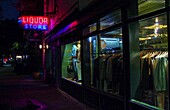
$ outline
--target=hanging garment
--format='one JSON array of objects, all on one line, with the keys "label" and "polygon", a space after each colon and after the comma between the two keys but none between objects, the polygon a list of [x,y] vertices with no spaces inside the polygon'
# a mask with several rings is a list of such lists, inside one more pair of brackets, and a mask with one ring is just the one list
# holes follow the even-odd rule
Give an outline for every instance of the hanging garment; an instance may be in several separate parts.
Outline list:
[{"label": "hanging garment", "polygon": [[104,88],[104,81],[106,78],[106,74],[105,76],[106,72],[106,66],[108,58],[112,55],[108,54],[104,55],[106,56],[102,56],[99,60],[99,89],[103,90]]},{"label": "hanging garment", "polygon": [[140,83],[142,84],[140,84],[142,91],[147,90],[153,90],[153,70],[152,65],[151,58],[142,58],[141,61],[143,64],[144,65],[140,66],[144,68],[141,68],[141,73],[142,71],[141,76],[141,80]]},{"label": "hanging garment", "polygon": [[113,80],[113,77],[116,81],[117,77],[116,79],[117,75],[120,75],[122,72],[122,64],[123,66],[122,62],[123,63],[121,59],[120,61],[121,55],[119,54],[115,54],[113,55],[108,59],[106,69],[106,79],[108,83]]},{"label": "hanging garment", "polygon": [[112,93],[116,94],[120,94],[120,90],[121,92],[120,88],[123,88],[123,82],[122,84],[123,78],[122,80],[123,76],[123,58],[121,54],[116,54],[112,55],[107,61],[106,72],[106,80],[108,89],[111,89],[112,91]]},{"label": "hanging garment", "polygon": [[154,75],[153,73],[154,77],[154,87],[156,91],[166,91],[167,89],[167,70],[168,66],[167,68],[168,63],[167,62],[167,58],[156,58],[154,62],[156,63],[154,66]]}]

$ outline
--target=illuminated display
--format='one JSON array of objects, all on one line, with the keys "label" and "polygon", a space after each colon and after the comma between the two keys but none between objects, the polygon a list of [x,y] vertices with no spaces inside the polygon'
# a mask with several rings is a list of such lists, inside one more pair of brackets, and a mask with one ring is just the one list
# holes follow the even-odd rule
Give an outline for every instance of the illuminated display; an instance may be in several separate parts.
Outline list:
[{"label": "illuminated display", "polygon": [[48,27],[49,21],[48,17],[40,16],[23,16],[19,18],[19,21],[22,25],[24,29],[29,30],[48,30]]}]

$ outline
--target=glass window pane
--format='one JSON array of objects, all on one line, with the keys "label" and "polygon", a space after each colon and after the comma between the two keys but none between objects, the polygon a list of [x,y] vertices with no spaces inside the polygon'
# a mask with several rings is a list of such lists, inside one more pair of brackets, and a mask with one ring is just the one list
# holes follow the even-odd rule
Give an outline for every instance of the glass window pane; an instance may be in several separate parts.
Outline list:
[{"label": "glass window pane", "polygon": [[84,78],[84,85],[93,87],[97,88],[98,87],[98,83],[97,79],[98,80],[96,76],[98,73],[98,64],[94,63],[96,62],[96,58],[98,58],[98,41],[97,36],[92,36],[84,40],[83,41],[83,53],[86,53],[84,54],[83,54],[83,58],[84,64],[83,62]]},{"label": "glass window pane", "polygon": [[124,90],[123,77],[123,59],[122,36],[122,29],[118,29],[104,33],[101,33],[100,36],[100,54],[98,59],[99,65],[99,70],[98,79],[99,85],[98,87],[99,89],[115,95],[123,95]]},{"label": "glass window pane", "polygon": [[130,57],[131,59],[130,63],[131,71],[131,92],[132,100],[137,102],[141,102],[146,105],[151,106],[149,107],[160,109],[169,110],[168,105],[169,100],[168,99],[168,86],[169,88],[168,79],[168,49],[168,45],[167,24],[167,16],[165,15],[160,15],[162,16],[158,16],[151,18],[150,18],[133,23],[129,25],[130,33],[130,40],[131,44],[130,45],[131,53]]},{"label": "glass window pane", "polygon": [[155,11],[161,9],[165,7],[165,0],[138,0],[138,11],[139,15],[141,15]]},{"label": "glass window pane", "polygon": [[86,35],[97,30],[97,23],[94,23],[92,24],[87,27],[83,29],[83,35]]},{"label": "glass window pane", "polygon": [[118,11],[111,13],[107,15],[100,19],[100,30],[107,28],[121,22],[121,13],[119,9]]},{"label": "glass window pane", "polygon": [[81,50],[80,52],[81,46],[80,41],[76,41],[78,42],[69,43],[71,44],[62,45],[61,48],[61,56],[62,60],[61,58],[62,68],[62,78],[64,78],[78,83],[81,84],[82,77],[81,74],[82,76],[81,69],[81,60],[80,56],[81,54]]}]

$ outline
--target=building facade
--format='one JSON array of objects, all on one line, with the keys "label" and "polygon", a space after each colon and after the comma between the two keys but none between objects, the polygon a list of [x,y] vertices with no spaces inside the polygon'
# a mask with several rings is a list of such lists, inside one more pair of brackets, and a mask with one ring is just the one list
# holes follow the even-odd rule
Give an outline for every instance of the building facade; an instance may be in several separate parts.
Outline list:
[{"label": "building facade", "polygon": [[[65,1],[59,0],[50,0],[52,1],[45,0],[46,5],[45,12],[52,12],[54,12],[46,15],[50,16],[51,24],[50,23],[51,29],[44,34],[44,43],[49,45],[49,49],[45,50],[45,75],[47,80],[79,100],[90,105],[99,110],[159,110],[157,109],[169,110],[169,67],[168,54],[169,50],[168,46],[170,31],[170,0],[106,0],[108,1],[100,0],[69,0]],[[52,7],[52,11],[51,10],[50,6]]]}]

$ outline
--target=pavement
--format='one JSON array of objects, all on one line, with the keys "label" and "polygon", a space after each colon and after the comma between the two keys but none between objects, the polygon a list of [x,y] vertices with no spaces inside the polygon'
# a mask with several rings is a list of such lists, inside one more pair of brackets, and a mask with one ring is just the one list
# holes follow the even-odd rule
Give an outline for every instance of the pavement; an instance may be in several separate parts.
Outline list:
[{"label": "pavement", "polygon": [[56,86],[49,85],[43,81],[37,80],[34,79],[31,74],[25,74],[19,75],[13,72],[13,67],[7,66],[3,67],[0,67],[0,110],[95,110],[95,109],[81,102],[80,102],[63,91],[55,87]]}]

